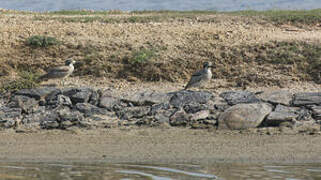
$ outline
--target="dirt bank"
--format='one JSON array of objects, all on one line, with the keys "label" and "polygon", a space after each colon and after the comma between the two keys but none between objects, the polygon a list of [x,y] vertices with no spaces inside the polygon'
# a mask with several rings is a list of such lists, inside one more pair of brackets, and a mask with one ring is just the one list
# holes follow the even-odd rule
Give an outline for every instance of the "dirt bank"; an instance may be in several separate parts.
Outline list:
[{"label": "dirt bank", "polygon": [[271,163],[275,162],[282,163],[300,163],[321,162],[321,150],[320,135],[260,135],[256,133],[238,132],[232,132],[195,130],[164,127],[166,128],[112,129],[108,129],[96,131],[83,131],[79,130],[69,131],[45,131],[33,133],[22,134],[5,131],[1,132],[0,146],[0,161],[35,161],[46,162],[50,161],[57,162],[76,161],[85,162],[89,161],[115,163],[121,162],[144,163],[186,163],[209,164],[217,162],[250,162]]},{"label": "dirt bank", "polygon": [[[18,79],[27,79],[27,83],[20,82],[5,88],[11,89],[24,87],[33,82],[35,77],[49,68],[63,63],[66,58],[72,57],[79,62],[73,76],[82,79],[89,79],[94,81],[98,78],[104,78],[104,83],[120,80],[135,82],[168,82],[179,83],[186,82],[192,72],[199,68],[204,61],[211,61],[216,65],[213,69],[214,79],[222,80],[220,84],[212,84],[211,88],[250,87],[264,87],[269,86],[286,87],[294,83],[320,84],[320,63],[321,53],[320,44],[321,31],[318,21],[320,11],[294,12],[289,14],[268,12],[252,16],[237,14],[229,14],[210,12],[185,12],[180,13],[170,12],[138,12],[134,13],[112,12],[81,12],[41,13],[27,13],[3,12],[0,16],[0,71],[2,83]],[[55,38],[44,42],[37,42],[38,36]]]}]

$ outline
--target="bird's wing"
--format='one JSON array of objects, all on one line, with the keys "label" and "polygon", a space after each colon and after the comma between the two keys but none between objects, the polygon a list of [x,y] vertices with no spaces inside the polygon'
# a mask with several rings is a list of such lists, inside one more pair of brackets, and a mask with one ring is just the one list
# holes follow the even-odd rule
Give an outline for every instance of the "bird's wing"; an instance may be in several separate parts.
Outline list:
[{"label": "bird's wing", "polygon": [[203,73],[204,73],[203,70],[199,70],[201,71],[198,71],[192,74],[192,76],[188,83],[185,87],[185,89],[186,89],[192,86],[198,82],[201,81]]},{"label": "bird's wing", "polygon": [[199,70],[201,71],[198,71],[192,74],[192,77],[202,76],[204,72],[202,71],[204,70]]},{"label": "bird's wing", "polygon": [[52,72],[60,73],[64,73],[65,71],[65,73],[69,71],[70,70],[68,66],[61,66],[57,67],[54,68],[50,69],[49,69],[48,73],[54,73]]},{"label": "bird's wing", "polygon": [[67,75],[68,75],[68,74],[70,70],[68,66],[58,66],[60,67],[56,67],[48,70],[47,74],[44,75],[39,78],[39,80],[42,80],[54,78],[61,78]]}]

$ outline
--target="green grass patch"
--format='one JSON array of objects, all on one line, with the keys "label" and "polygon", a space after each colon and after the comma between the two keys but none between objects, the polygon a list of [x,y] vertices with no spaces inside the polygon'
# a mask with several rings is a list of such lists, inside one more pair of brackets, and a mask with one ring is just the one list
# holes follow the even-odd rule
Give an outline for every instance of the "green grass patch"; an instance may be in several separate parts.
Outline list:
[{"label": "green grass patch", "polygon": [[0,86],[0,91],[1,93],[8,92],[13,92],[18,90],[23,89],[35,88],[39,86],[38,80],[39,76],[39,74],[27,71],[23,71],[19,73],[19,78],[15,80],[3,83],[1,87]]},{"label": "green grass patch", "polygon": [[49,46],[58,45],[61,43],[61,42],[56,39],[55,37],[43,36],[37,35],[36,35],[29,37],[26,41],[26,45],[36,48],[40,47],[44,48]]},{"label": "green grass patch", "polygon": [[133,64],[141,64],[149,62],[152,58],[156,56],[156,54],[154,50],[146,49],[145,48],[137,51],[135,51],[132,53],[132,57],[129,60],[130,63]]}]

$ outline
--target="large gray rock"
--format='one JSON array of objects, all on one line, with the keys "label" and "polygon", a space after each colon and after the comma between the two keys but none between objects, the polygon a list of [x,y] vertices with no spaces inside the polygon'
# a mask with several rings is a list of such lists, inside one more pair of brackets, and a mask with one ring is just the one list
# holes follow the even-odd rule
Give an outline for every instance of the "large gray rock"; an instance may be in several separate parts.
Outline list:
[{"label": "large gray rock", "polygon": [[207,104],[212,98],[213,100],[213,96],[210,92],[198,91],[193,91],[183,90],[181,91],[180,91],[169,93],[169,95],[173,95],[172,96],[169,102],[170,104],[171,105],[177,108],[185,106],[185,105],[193,103],[194,104]]},{"label": "large gray rock", "polygon": [[313,104],[317,105],[321,105],[321,92],[317,92],[313,93],[298,93],[294,95],[293,105],[296,106],[313,105]]},{"label": "large gray rock", "polygon": [[92,89],[84,87],[85,88],[75,88],[67,89],[63,90],[63,95],[68,96],[71,100],[73,104],[82,103],[90,103],[95,105],[95,104],[99,102],[95,102],[100,98],[96,97],[98,96],[98,93]]},{"label": "large gray rock", "polygon": [[127,102],[129,102],[137,106],[145,106],[150,105],[163,103],[167,103],[170,99],[172,95],[153,91],[145,91],[143,92],[136,92],[123,97],[122,96],[122,101]]},{"label": "large gray rock", "polygon": [[229,92],[224,92],[219,95],[220,97],[224,98],[229,105],[234,105],[244,103],[255,103],[260,101],[253,92],[245,91],[227,91]]},{"label": "large gray rock", "polygon": [[267,102],[274,104],[280,104],[290,106],[293,98],[293,93],[290,92],[285,90],[280,90],[278,91],[268,91],[258,95],[259,98],[264,101]]},{"label": "large gray rock", "polygon": [[55,91],[60,91],[56,88],[52,87],[45,87],[43,88],[27,89],[23,89],[16,92],[15,95],[21,95],[29,97],[34,98],[37,100],[45,99],[45,97]]},{"label": "large gray rock", "polygon": [[238,104],[227,109],[222,113],[220,114],[219,119],[219,128],[221,129],[225,129],[227,128],[232,130],[236,130],[252,128],[256,127],[261,124],[261,123],[268,114],[272,111],[272,107],[268,104],[264,103],[253,103],[251,104]]}]

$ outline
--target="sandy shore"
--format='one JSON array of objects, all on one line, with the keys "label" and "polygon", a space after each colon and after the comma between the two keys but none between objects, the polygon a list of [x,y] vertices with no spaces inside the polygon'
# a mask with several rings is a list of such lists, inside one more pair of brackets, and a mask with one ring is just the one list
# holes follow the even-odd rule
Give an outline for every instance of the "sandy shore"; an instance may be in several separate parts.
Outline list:
[{"label": "sandy shore", "polygon": [[321,161],[321,135],[305,135],[301,134],[291,135],[260,135],[255,133],[224,131],[190,130],[192,129],[170,128],[160,128],[107,129],[95,130],[79,130],[79,129],[64,131],[59,130],[43,131],[32,133],[13,133],[11,130],[1,131],[0,148],[0,161],[11,162],[97,162],[120,163],[124,162],[137,163],[184,163],[213,164],[219,162],[265,163],[315,163]]}]

